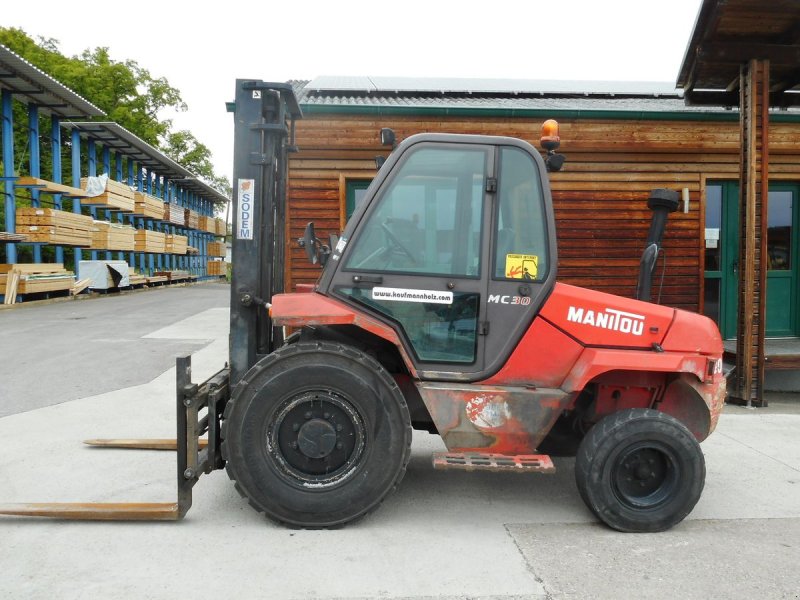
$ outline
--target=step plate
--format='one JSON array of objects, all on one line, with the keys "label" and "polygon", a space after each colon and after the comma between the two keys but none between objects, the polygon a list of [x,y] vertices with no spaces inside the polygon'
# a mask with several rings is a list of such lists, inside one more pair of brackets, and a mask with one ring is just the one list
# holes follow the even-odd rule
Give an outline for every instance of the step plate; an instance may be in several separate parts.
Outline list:
[{"label": "step plate", "polygon": [[444,470],[488,471],[501,472],[519,472],[555,473],[556,469],[549,455],[509,455],[482,453],[433,453],[433,465],[436,470]]}]

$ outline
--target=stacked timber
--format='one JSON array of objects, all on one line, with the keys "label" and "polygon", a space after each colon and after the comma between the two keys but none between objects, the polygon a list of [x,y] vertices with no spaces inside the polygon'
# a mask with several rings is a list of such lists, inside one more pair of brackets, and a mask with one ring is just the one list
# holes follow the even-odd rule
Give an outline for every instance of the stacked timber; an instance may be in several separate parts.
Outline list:
[{"label": "stacked timber", "polygon": [[167,234],[165,238],[165,252],[171,254],[176,254],[183,255],[187,254],[187,236],[175,234]]},{"label": "stacked timber", "polygon": [[201,215],[198,221],[198,229],[212,234],[216,234],[217,226],[216,220],[212,217]]},{"label": "stacked timber", "polygon": [[129,267],[129,282],[131,286],[142,285],[146,283],[146,277],[136,272],[135,267]]},{"label": "stacked timber", "polygon": [[[82,205],[93,206],[98,206],[109,209],[113,209],[128,213],[133,213],[135,208],[134,197],[134,189],[123,183],[108,179],[106,182],[105,191],[99,195],[91,197],[86,197],[81,200]],[[80,180],[82,190],[86,190],[88,185],[89,178],[85,177]]]},{"label": "stacked timber", "polygon": [[165,277],[170,283],[174,282],[187,280],[191,278],[189,272],[185,270],[172,270],[168,271],[159,271],[154,273],[155,276],[160,277]]},{"label": "stacked timber", "polygon": [[164,233],[150,230],[136,230],[134,238],[135,244],[134,250],[137,252],[154,253],[164,253],[166,245],[166,237]]},{"label": "stacked timber", "polygon": [[4,293],[6,304],[14,304],[17,294],[27,294],[58,291],[71,289],[75,282],[75,277],[72,271],[65,270],[63,264],[59,263],[31,264],[0,264],[0,292]]},{"label": "stacked timber", "polygon": [[189,229],[193,229],[195,230],[199,229],[199,214],[191,209],[185,209],[184,220],[184,226]]},{"label": "stacked timber", "polygon": [[216,229],[215,234],[218,236],[227,236],[227,225],[224,219],[215,219]]},{"label": "stacked timber", "polygon": [[111,223],[104,221],[94,221],[93,228],[91,249],[96,250],[134,251],[135,247],[135,234],[136,230],[133,227],[119,223]]},{"label": "stacked timber", "polygon": [[161,199],[142,192],[136,191],[134,194],[134,215],[157,220],[163,220],[165,212],[165,203]]},{"label": "stacked timber", "polygon": [[29,242],[82,247],[89,247],[92,242],[92,228],[93,218],[79,214],[46,208],[16,208],[17,233],[26,235]]},{"label": "stacked timber", "polygon": [[213,257],[219,257],[224,258],[226,255],[226,248],[225,243],[219,242],[209,242],[207,245],[207,255]]},{"label": "stacked timber", "polygon": [[188,246],[187,247],[186,254],[189,255],[199,255],[199,249],[195,247],[186,245]]},{"label": "stacked timber", "polygon": [[183,227],[185,223],[185,219],[184,208],[175,203],[164,203],[163,221]]},{"label": "stacked timber", "polygon": [[207,272],[209,276],[222,276],[226,275],[227,267],[227,263],[223,260],[209,260],[207,264]]}]

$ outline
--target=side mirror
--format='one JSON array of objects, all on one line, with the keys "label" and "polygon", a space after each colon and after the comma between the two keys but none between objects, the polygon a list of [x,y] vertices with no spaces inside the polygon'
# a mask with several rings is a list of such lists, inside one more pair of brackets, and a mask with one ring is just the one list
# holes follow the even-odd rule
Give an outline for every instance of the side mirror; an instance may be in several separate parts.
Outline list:
[{"label": "side mirror", "polygon": [[300,241],[300,245],[305,248],[307,258],[312,264],[316,264],[318,261],[318,254],[317,249],[318,239],[316,238],[314,224],[313,222],[309,222],[305,229],[303,237]]},{"label": "side mirror", "polygon": [[323,244],[316,236],[313,222],[309,222],[305,229],[303,237],[297,240],[300,247],[304,248],[308,259],[313,264],[319,263],[324,267],[327,262],[332,250],[338,240],[337,236],[331,234],[331,246]]}]

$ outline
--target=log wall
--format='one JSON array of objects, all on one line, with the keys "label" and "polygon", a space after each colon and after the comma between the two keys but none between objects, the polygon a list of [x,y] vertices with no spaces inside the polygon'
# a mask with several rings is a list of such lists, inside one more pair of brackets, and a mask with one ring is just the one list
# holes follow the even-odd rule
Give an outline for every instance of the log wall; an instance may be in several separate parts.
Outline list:
[{"label": "log wall", "polygon": [[[664,241],[667,261],[661,303],[698,312],[702,304],[704,186],[707,180],[737,180],[739,164],[739,130],[737,121],[692,121],[560,119],[562,144],[559,151],[568,157],[563,171],[551,176],[558,236],[560,281],[631,297],[635,294],[639,262],[652,215],[645,205],[651,188],[689,189],[690,211],[670,214]],[[289,218],[287,222],[287,289],[292,290],[297,283],[314,283],[320,268],[309,264],[296,242],[308,221],[314,221],[318,235],[342,230],[344,218],[344,182],[349,178],[371,179],[376,173],[374,157],[388,152],[378,141],[380,127],[392,127],[400,139],[419,132],[437,132],[505,135],[525,139],[537,147],[542,119],[434,116],[403,116],[312,114],[297,123],[297,143],[301,152],[291,155],[289,175]],[[770,178],[800,180],[800,124],[775,124],[770,128]],[[654,298],[658,296],[662,265],[660,260],[654,278]]]}]

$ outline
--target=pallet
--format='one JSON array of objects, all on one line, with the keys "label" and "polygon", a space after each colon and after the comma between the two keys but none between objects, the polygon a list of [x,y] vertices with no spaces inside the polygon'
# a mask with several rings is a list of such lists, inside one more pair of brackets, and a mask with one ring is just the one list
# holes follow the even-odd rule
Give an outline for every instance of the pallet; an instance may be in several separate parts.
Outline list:
[{"label": "pallet", "polygon": [[160,283],[167,283],[169,280],[167,276],[154,275],[146,278],[146,283],[149,285]]}]

